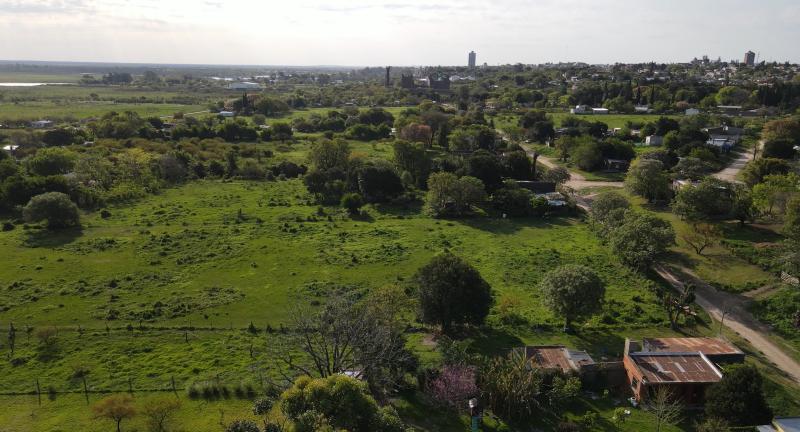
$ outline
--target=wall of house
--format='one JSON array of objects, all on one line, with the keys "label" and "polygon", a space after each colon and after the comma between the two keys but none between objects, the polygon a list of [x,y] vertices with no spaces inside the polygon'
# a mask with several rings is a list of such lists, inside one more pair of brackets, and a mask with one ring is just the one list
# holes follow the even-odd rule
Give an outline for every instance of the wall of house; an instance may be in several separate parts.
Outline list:
[{"label": "wall of house", "polygon": [[[633,394],[634,398],[641,401],[641,394],[642,384],[641,386],[642,377],[630,356],[625,356],[623,359],[623,364],[625,369],[628,387]],[[634,386],[634,380],[638,383]]]}]

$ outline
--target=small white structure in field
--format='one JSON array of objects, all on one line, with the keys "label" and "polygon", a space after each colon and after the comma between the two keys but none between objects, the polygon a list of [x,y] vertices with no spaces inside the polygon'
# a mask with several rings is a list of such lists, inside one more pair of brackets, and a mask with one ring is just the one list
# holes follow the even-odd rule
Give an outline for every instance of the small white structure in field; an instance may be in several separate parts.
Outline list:
[{"label": "small white structure in field", "polygon": [[654,135],[650,135],[645,138],[645,145],[648,146],[661,146],[663,143],[663,136]]},{"label": "small white structure in field", "polygon": [[49,120],[41,120],[37,121],[34,121],[30,123],[31,128],[40,129],[49,128],[53,126],[54,122]]}]

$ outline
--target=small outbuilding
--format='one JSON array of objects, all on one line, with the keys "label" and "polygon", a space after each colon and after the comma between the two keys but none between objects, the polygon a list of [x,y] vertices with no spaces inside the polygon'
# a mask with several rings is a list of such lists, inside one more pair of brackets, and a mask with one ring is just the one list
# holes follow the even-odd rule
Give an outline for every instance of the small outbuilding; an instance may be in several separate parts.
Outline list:
[{"label": "small outbuilding", "polygon": [[594,360],[584,351],[569,349],[560,345],[555,345],[551,346],[526,346],[524,350],[526,358],[532,366],[543,369],[558,370],[564,373],[579,373],[595,366]]},{"label": "small outbuilding", "polygon": [[39,121],[34,121],[30,123],[30,126],[35,129],[42,129],[49,128],[53,127],[54,123],[53,121],[47,120],[37,120]]}]

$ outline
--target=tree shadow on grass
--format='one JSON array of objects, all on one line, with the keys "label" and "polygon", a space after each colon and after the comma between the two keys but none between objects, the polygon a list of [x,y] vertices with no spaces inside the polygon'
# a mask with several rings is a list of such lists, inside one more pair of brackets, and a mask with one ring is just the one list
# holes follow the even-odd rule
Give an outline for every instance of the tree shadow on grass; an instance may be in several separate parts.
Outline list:
[{"label": "tree shadow on grass", "polygon": [[487,326],[483,328],[475,328],[467,332],[466,336],[471,338],[473,341],[470,347],[471,351],[484,356],[492,356],[503,355],[512,349],[524,346],[523,341],[517,336],[506,330]]},{"label": "tree shadow on grass", "polygon": [[26,237],[23,241],[24,246],[32,248],[45,247],[51,248],[65,245],[71,243],[83,235],[82,227],[71,228],[55,230],[41,229],[32,229],[27,231]]},{"label": "tree shadow on grass", "polygon": [[383,203],[375,204],[373,206],[380,214],[384,215],[397,216],[410,217],[419,215],[422,211],[423,203],[418,201],[417,201],[403,205]]},{"label": "tree shadow on grass", "polygon": [[752,225],[747,225],[741,226],[737,223],[727,223],[721,225],[724,231],[725,238],[731,240],[737,240],[757,243],[772,242],[777,242],[783,239],[783,237],[774,231],[766,228]]},{"label": "tree shadow on grass", "polygon": [[567,226],[571,224],[569,218],[561,217],[534,217],[512,218],[504,219],[500,217],[474,217],[454,220],[466,226],[479,230],[495,234],[500,234],[507,235],[514,234],[525,228],[548,228],[556,226]]}]

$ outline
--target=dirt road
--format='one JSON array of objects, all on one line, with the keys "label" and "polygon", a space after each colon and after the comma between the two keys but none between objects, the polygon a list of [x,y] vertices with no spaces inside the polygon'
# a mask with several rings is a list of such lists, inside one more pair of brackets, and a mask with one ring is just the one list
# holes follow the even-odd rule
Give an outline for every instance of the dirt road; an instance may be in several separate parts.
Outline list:
[{"label": "dirt road", "polygon": [[[624,186],[623,182],[601,181],[589,181],[582,175],[576,172],[570,170],[570,180],[564,184],[576,191],[592,187],[622,187]],[[556,162],[545,156],[539,154],[537,161],[548,168],[553,168],[559,166]],[[532,159],[535,152],[528,146],[522,143],[521,146]]]},{"label": "dirt road", "polygon": [[[730,182],[738,182],[736,178],[740,171],[744,168],[746,164],[754,158],[755,147],[740,153],[737,158],[730,163],[727,167],[713,175],[713,177]],[[760,141],[757,145],[760,146],[764,144]]]},{"label": "dirt road", "polygon": [[764,335],[772,332],[767,326],[757,321],[746,309],[747,300],[741,296],[717,290],[691,273],[688,269],[672,269],[658,264],[654,269],[658,274],[676,288],[680,290],[683,286],[683,281],[690,282],[696,287],[696,303],[705,310],[715,319],[722,322],[727,327],[749,342],[789,378],[800,384],[800,364],[787,354],[779,347]]}]

